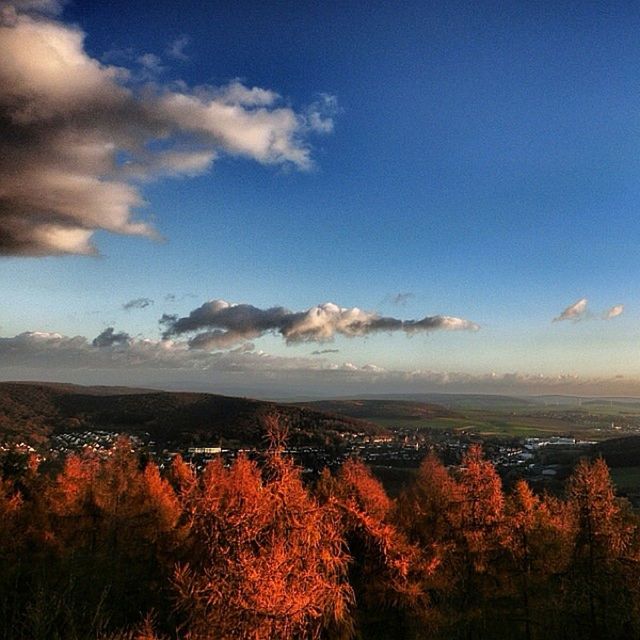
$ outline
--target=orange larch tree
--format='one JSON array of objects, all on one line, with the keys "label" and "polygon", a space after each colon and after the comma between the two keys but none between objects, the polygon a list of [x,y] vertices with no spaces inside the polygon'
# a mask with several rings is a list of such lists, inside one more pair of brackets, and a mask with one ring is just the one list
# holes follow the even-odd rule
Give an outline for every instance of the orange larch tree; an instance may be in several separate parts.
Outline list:
[{"label": "orange larch tree", "polygon": [[501,589],[499,563],[502,550],[500,540],[504,519],[504,497],[501,481],[493,464],[485,458],[480,445],[471,445],[463,457],[457,474],[461,498],[459,527],[457,535],[458,571],[457,591],[459,595],[458,608],[461,617],[457,626],[460,633],[469,633],[479,638],[483,637],[492,626],[500,623],[501,619],[495,617],[496,610],[488,605],[489,600],[497,596]]},{"label": "orange larch tree", "polygon": [[[418,470],[414,481],[399,497],[397,507],[397,520],[402,530],[406,532],[410,539],[418,544],[430,569],[427,573],[425,583],[430,602],[430,621],[432,625],[443,626],[452,613],[447,608],[458,581],[460,571],[459,562],[458,537],[461,526],[462,510],[462,489],[438,458],[432,452],[422,462]],[[456,609],[458,604],[451,602]]]},{"label": "orange larch tree", "polygon": [[631,637],[639,632],[638,621],[633,619],[634,601],[638,594],[637,577],[640,566],[632,549],[636,526],[623,501],[617,499],[606,463],[600,458],[592,462],[583,459],[578,463],[567,485],[567,497],[575,519],[575,551],[568,591],[579,632],[592,638]]},{"label": "orange larch tree", "polygon": [[303,485],[298,468],[275,447],[268,453],[263,473],[256,463],[242,456],[227,470],[220,461],[210,462],[196,487],[183,493],[184,508],[190,519],[190,551],[188,562],[180,565],[174,576],[179,608],[185,618],[184,633],[195,640],[215,638],[243,638],[249,640],[319,638],[323,629],[349,625],[352,592],[346,578],[349,558],[332,509],[317,502]]},{"label": "orange larch tree", "polygon": [[161,477],[155,463],[149,463],[143,468],[128,439],[121,437],[105,460],[92,453],[69,456],[62,471],[45,494],[48,506],[50,543],[57,552],[59,570],[73,585],[73,597],[104,609],[104,619],[117,626],[137,618],[152,607],[160,606],[168,595],[169,578],[173,567],[171,552],[179,538],[177,526],[181,507],[170,484]]},{"label": "orange larch tree", "polygon": [[522,630],[525,639],[550,637],[549,623],[557,612],[549,601],[549,590],[559,590],[559,577],[564,574],[571,560],[572,536],[571,515],[565,503],[548,496],[536,496],[526,481],[519,480],[506,501],[505,519],[502,531],[502,542],[507,552],[506,575],[504,576],[516,597],[516,603],[509,601],[504,615],[512,624],[512,635],[517,638]]},{"label": "orange larch tree", "polygon": [[25,542],[24,532],[23,505],[23,499],[11,481],[3,479],[0,475],[0,637],[10,637],[12,630],[16,628],[18,623],[18,611],[20,604],[21,594],[19,590],[19,580],[21,572],[21,565]]},{"label": "orange larch tree", "polygon": [[427,600],[424,585],[425,577],[432,569],[416,544],[411,543],[408,538],[394,522],[395,510],[393,501],[389,498],[381,484],[361,461],[350,459],[343,464],[332,483],[326,477],[322,478],[317,490],[328,492],[321,496],[322,500],[331,505],[339,518],[353,560],[350,571],[350,580],[356,592],[360,624],[382,625],[384,619],[398,633],[399,625],[413,625],[412,618],[421,617],[427,609]]}]

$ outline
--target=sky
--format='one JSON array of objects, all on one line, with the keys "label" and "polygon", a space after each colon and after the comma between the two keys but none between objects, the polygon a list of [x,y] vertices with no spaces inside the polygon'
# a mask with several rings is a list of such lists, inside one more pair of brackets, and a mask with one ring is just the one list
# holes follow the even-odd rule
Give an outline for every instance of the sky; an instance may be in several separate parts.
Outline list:
[{"label": "sky", "polygon": [[90,384],[122,384],[278,398],[437,391],[528,394],[640,395],[640,306],[637,247],[640,230],[640,6],[631,2],[402,2],[221,2],[0,0],[0,379],[58,380]]}]

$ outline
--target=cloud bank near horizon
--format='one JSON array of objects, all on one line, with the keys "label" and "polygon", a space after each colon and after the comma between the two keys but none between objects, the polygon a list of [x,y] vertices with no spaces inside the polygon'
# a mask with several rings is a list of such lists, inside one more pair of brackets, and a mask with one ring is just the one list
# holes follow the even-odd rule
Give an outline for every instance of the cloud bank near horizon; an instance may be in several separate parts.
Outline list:
[{"label": "cloud bank near horizon", "polygon": [[[140,190],[144,182],[164,176],[193,176],[207,171],[220,153],[245,157],[266,165],[275,164],[307,169],[312,165],[309,134],[331,132],[337,102],[326,94],[305,110],[295,111],[272,89],[248,86],[236,80],[222,87],[188,87],[183,83],[140,82],[133,69],[105,64],[88,55],[84,47],[84,32],[57,19],[63,4],[52,0],[14,0],[0,8],[0,240],[0,255],[38,256],[68,254],[97,254],[92,238],[97,229],[119,234],[158,237],[153,225],[137,217],[139,208],[146,204]],[[185,46],[180,43],[173,53],[179,56]]]},{"label": "cloud bank near horizon", "polygon": [[218,298],[207,302],[190,312],[188,316],[163,315],[160,322],[164,329],[163,338],[194,334],[188,341],[192,349],[225,349],[237,344],[271,333],[281,335],[288,344],[307,342],[321,343],[333,340],[336,335],[351,337],[361,337],[380,332],[403,332],[409,335],[440,330],[457,330],[478,331],[480,326],[466,319],[443,315],[427,316],[418,320],[402,320],[397,318],[381,316],[374,312],[364,311],[356,307],[344,308],[330,302],[312,307],[304,311],[294,312],[282,307],[261,309],[249,304],[234,304]]},{"label": "cloud bank near horizon", "polygon": [[640,396],[640,379],[620,376],[588,377],[570,374],[546,375],[514,372],[479,374],[422,370],[403,371],[386,369],[373,363],[359,365],[349,362],[335,364],[319,357],[282,357],[255,350],[252,345],[222,352],[193,349],[184,341],[137,339],[110,327],[93,340],[80,336],[69,337],[57,333],[27,332],[11,337],[0,337],[0,379],[33,379],[75,382],[82,384],[126,384],[132,386],[144,386],[151,383],[159,387],[214,391],[219,389],[245,396],[249,393],[284,396],[295,391],[339,395],[347,393],[398,392],[414,393],[429,392],[517,394],[556,394]]}]

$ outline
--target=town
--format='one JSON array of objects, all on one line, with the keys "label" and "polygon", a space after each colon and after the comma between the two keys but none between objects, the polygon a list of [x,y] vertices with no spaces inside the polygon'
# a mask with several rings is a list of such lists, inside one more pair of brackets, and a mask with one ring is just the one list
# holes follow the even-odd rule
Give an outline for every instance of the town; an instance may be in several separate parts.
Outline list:
[{"label": "town", "polygon": [[[482,444],[486,458],[493,463],[503,479],[509,483],[525,477],[530,483],[548,485],[565,479],[569,474],[573,463],[582,455],[587,455],[594,442],[560,435],[551,436],[501,439],[480,437],[471,430],[414,429],[403,427],[390,427],[385,435],[346,431],[338,432],[338,436],[325,445],[313,444],[286,445],[282,453],[293,458],[301,467],[306,478],[314,479],[325,467],[334,470],[349,458],[356,458],[370,466],[379,476],[410,479],[422,461],[429,453],[433,453],[446,465],[452,467],[458,466],[466,450],[473,444]],[[146,432],[129,435],[102,429],[86,429],[55,434],[38,446],[24,441],[0,444],[0,463],[5,467],[25,466],[29,457],[40,463],[59,465],[69,454],[92,453],[99,456],[108,456],[118,438],[127,435],[134,450],[148,459],[154,459],[161,469],[168,467],[178,454],[200,472],[210,460],[220,457],[228,466],[242,453],[252,458],[259,459],[267,446],[228,446],[222,441],[203,444],[159,444]]]}]

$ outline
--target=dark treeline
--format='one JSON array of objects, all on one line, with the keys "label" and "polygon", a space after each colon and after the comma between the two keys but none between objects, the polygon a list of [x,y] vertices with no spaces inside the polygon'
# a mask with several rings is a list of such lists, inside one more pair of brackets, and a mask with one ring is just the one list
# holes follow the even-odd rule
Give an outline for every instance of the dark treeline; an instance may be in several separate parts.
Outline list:
[{"label": "dark treeline", "polygon": [[199,475],[178,457],[166,474],[131,450],[129,442],[122,438],[107,459],[87,454],[69,457],[58,473],[44,473],[34,462],[22,473],[0,478],[0,639],[120,640],[187,639],[194,640],[331,638],[535,639],[640,638],[640,527],[628,504],[616,497],[604,461],[581,461],[567,483],[564,497],[534,494],[524,481],[506,495],[494,468],[478,447],[469,448],[459,468],[450,472],[433,455],[424,460],[413,485],[394,501],[362,463],[348,460],[335,475],[325,471],[312,487],[302,482],[300,469],[281,453],[275,420],[271,423],[274,443],[260,464],[241,457],[228,469],[215,460]]}]

